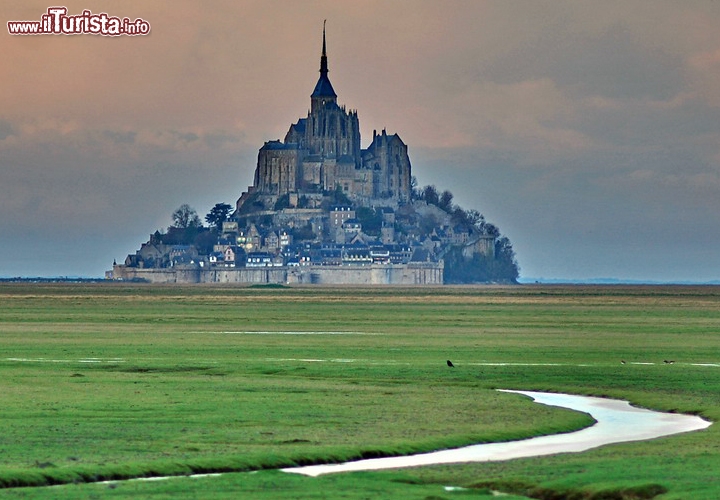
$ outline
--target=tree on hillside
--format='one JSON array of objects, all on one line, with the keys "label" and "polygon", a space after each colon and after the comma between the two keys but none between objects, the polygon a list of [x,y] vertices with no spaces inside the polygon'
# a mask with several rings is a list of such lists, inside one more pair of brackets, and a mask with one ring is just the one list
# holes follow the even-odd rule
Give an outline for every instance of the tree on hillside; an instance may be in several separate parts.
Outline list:
[{"label": "tree on hillside", "polygon": [[217,203],[205,217],[205,221],[212,226],[214,226],[218,231],[222,229],[223,222],[227,221],[230,213],[232,209],[231,205],[224,203]]},{"label": "tree on hillside", "polygon": [[476,209],[465,210],[458,206],[454,206],[450,213],[452,218],[452,223],[458,225],[473,229],[481,234],[492,235],[490,236],[498,237],[500,233],[499,229],[493,223],[488,223],[483,215]]},{"label": "tree on hillside", "polygon": [[483,228],[486,223],[485,218],[479,211],[474,209],[466,210],[466,215],[468,223],[473,226],[479,229],[483,229]]},{"label": "tree on hillside", "polygon": [[182,229],[202,227],[202,223],[196,211],[187,204],[183,204],[176,210],[172,213],[173,227]]},{"label": "tree on hillside", "polygon": [[411,176],[411,181],[410,185],[411,191],[411,198],[412,200],[416,200],[421,198],[421,193],[419,188],[417,179],[415,176]]},{"label": "tree on hillside", "polygon": [[452,209],[452,205],[453,195],[449,190],[444,190],[440,195],[438,203],[438,207],[444,210],[449,213]]},{"label": "tree on hillside", "polygon": [[368,235],[373,236],[380,236],[383,220],[381,212],[373,208],[367,207],[358,207],[356,210],[356,219],[361,223],[363,232]]},{"label": "tree on hillside", "polygon": [[351,201],[343,190],[341,186],[337,183],[335,190],[330,193],[333,199],[333,204],[344,205],[352,205]]},{"label": "tree on hillside", "polygon": [[497,272],[512,282],[516,282],[519,275],[519,266],[516,259],[515,253],[510,241],[507,237],[503,236],[497,239],[495,243],[495,260],[497,264]]},{"label": "tree on hillside", "polygon": [[309,221],[305,226],[299,226],[292,229],[291,232],[294,241],[302,241],[313,240],[317,237],[313,231],[312,226]]},{"label": "tree on hillside", "polygon": [[323,209],[327,210],[333,205],[342,205],[353,206],[352,201],[348,197],[343,191],[341,186],[337,184],[335,190],[329,191],[323,191],[324,197],[321,205]]},{"label": "tree on hillside", "polygon": [[[484,223],[483,226],[483,233],[497,238],[500,236],[500,232],[498,227],[491,223]],[[509,241],[508,239],[508,243],[509,245]]]},{"label": "tree on hillside", "polygon": [[194,244],[196,237],[203,232],[208,231],[203,226],[200,218],[195,210],[187,204],[183,204],[173,212],[172,217],[173,223],[162,237],[162,243],[169,245],[190,245]]},{"label": "tree on hillside", "polygon": [[509,241],[506,237],[501,237],[496,241],[494,258],[479,253],[469,257],[463,256],[461,247],[453,247],[444,257],[445,266],[444,275],[444,283],[451,284],[487,283],[516,283],[519,276],[519,268]]},{"label": "tree on hillside", "polygon": [[424,201],[429,204],[438,205],[439,200],[439,196],[436,187],[433,185],[428,185],[423,188],[421,198]]},{"label": "tree on hillside", "polygon": [[213,250],[214,245],[217,243],[217,234],[209,230],[205,229],[198,232],[192,240],[187,242],[193,244],[201,255],[206,255],[210,254]]}]

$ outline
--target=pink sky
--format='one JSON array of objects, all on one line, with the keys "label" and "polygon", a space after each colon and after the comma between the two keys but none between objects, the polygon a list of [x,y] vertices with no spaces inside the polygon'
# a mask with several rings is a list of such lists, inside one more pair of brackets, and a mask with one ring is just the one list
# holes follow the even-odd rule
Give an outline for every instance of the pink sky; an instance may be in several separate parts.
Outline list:
[{"label": "pink sky", "polygon": [[[63,3],[73,15],[85,10],[150,22],[150,35],[114,38],[90,35],[0,36],[0,210],[6,215],[0,228],[0,276],[22,274],[95,275],[135,250],[150,232],[168,225],[174,208],[188,202],[204,215],[217,202],[233,203],[251,180],[257,153],[264,141],[282,138],[290,124],[306,114],[318,70],[322,23],[327,18],[329,70],[339,103],[358,110],[365,147],[375,128],[399,133],[407,145],[418,182],[451,190],[460,206],[479,209],[513,241],[523,276],[582,278],[608,276],[639,279],[684,280],[720,280],[720,84],[720,3],[711,1],[678,2],[590,1],[254,1],[174,2],[129,0],[112,3],[88,0]],[[29,1],[3,8],[3,20],[38,20],[51,4]],[[39,262],[19,249],[50,243],[55,250],[52,262]]]}]

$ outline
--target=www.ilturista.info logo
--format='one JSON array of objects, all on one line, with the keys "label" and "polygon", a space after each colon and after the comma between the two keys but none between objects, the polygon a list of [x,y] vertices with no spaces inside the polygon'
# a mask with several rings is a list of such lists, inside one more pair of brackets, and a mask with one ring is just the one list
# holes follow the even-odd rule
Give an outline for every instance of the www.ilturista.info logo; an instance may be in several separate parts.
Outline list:
[{"label": "www.ilturista.info logo", "polygon": [[106,13],[93,14],[90,10],[83,10],[82,14],[76,15],[67,15],[67,7],[48,7],[47,12],[42,15],[40,21],[7,21],[8,31],[11,35],[37,35],[60,34],[70,35],[79,34],[89,34],[106,36],[137,35],[147,35],[150,31],[150,24],[141,18],[133,20],[111,16]]}]

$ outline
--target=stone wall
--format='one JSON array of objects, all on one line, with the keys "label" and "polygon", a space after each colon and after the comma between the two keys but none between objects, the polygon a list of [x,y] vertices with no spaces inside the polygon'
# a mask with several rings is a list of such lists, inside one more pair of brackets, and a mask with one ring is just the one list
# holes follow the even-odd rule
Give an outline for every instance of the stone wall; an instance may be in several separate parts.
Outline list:
[{"label": "stone wall", "polygon": [[178,283],[182,284],[187,283],[200,283],[201,279],[200,275],[201,269],[192,267],[184,268],[178,267],[157,269],[158,268],[143,268],[131,267],[120,265],[114,265],[112,273],[112,278],[116,280],[132,281],[137,280],[147,281],[151,283],[164,284]]},{"label": "stone wall", "polygon": [[288,271],[288,282],[293,283],[316,284],[346,284],[379,285],[443,284],[443,266],[436,264],[414,264],[402,265],[374,264],[365,266],[360,265],[326,266],[317,266],[299,267]]},{"label": "stone wall", "polygon": [[288,284],[339,284],[384,285],[443,284],[443,263],[412,263],[410,264],[377,264],[362,266],[309,266],[253,268],[185,268],[180,266],[164,269],[145,269],[118,265],[114,266],[112,274],[113,279],[126,281],[139,280],[160,284],[223,283],[252,284],[273,283]]}]

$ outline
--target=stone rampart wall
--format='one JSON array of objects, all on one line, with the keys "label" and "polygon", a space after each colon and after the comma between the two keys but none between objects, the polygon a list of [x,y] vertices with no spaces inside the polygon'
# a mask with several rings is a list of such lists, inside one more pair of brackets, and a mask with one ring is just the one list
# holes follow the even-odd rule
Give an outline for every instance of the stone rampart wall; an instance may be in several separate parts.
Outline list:
[{"label": "stone rampart wall", "polygon": [[156,269],[136,268],[118,265],[113,268],[113,279],[129,281],[138,280],[161,284],[222,283],[255,284],[270,283],[293,284],[339,284],[384,285],[443,284],[443,264],[431,263],[399,265],[379,264],[363,266],[313,266],[250,268],[185,268],[177,267],[166,269]]}]

